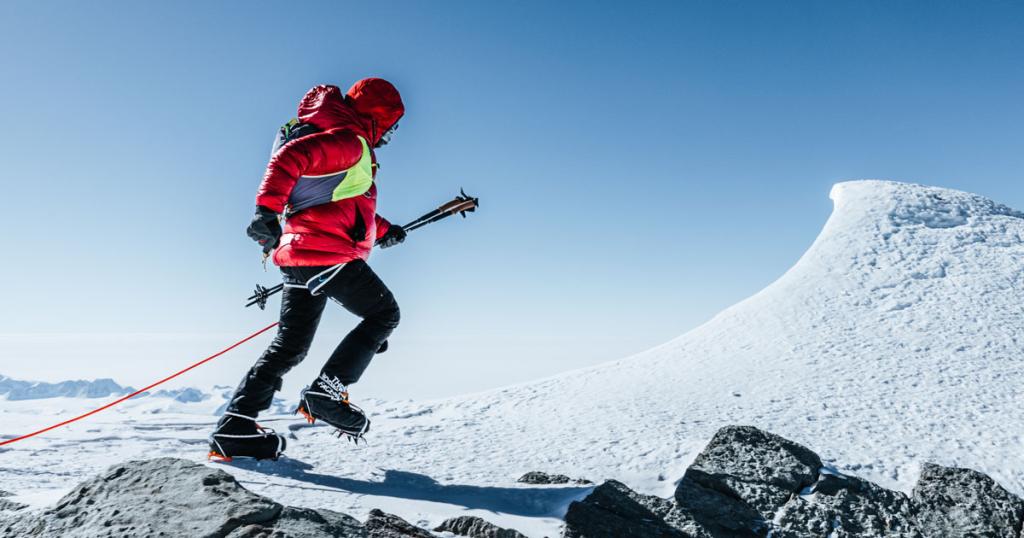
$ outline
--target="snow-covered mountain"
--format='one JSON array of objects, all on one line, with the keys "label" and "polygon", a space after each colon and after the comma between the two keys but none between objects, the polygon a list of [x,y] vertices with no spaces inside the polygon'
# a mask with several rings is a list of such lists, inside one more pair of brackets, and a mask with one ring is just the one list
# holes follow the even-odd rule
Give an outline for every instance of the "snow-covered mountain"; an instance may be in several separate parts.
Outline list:
[{"label": "snow-covered mountain", "polygon": [[81,380],[72,380],[55,383],[17,380],[0,374],[0,398],[11,400],[21,400],[66,397],[91,398],[99,398],[111,396],[122,396],[135,391],[130,387],[123,387],[111,379],[106,378],[89,381]]},{"label": "snow-covered mountain", "polygon": [[[373,419],[369,446],[353,447],[336,442],[325,428],[294,428],[287,453],[293,461],[257,465],[241,464],[232,470],[246,486],[286,504],[339,509],[359,517],[374,506],[426,525],[463,512],[484,514],[493,521],[538,535],[549,533],[579,489],[552,490],[546,495],[525,495],[512,484],[524,471],[539,470],[598,480],[613,477],[642,492],[670,496],[676,480],[717,428],[729,424],[750,424],[816,448],[838,470],[907,491],[925,462],[980,469],[1017,494],[1024,493],[1024,331],[1024,214],[965,192],[883,181],[856,181],[836,185],[830,193],[836,208],[815,243],[787,273],[765,289],[677,339],[634,357],[516,386],[427,403],[366,402]],[[99,426],[112,441],[78,444],[76,463],[51,462],[68,476],[46,479],[54,491],[128,456],[180,455],[184,447],[201,460],[207,423],[134,440],[132,427],[110,421]],[[91,437],[79,431],[13,445],[0,456],[5,462],[32,454],[37,466],[52,444]],[[0,480],[9,477],[11,465],[1,464]]]},{"label": "snow-covered mountain", "polygon": [[1024,214],[973,194],[878,180],[836,184],[831,193],[836,208],[819,237],[794,267],[770,286],[674,341],[631,358],[501,390],[456,398],[405,412],[419,417],[400,442],[423,465],[453,449],[464,455],[458,468],[469,476],[484,476],[496,461],[591,477],[614,477],[654,492],[665,493],[670,484],[659,485],[652,469],[683,469],[715,429],[730,423],[752,424],[818,447],[841,468],[893,487],[909,487],[923,461],[980,468],[1017,493],[1024,492],[1024,412]]}]

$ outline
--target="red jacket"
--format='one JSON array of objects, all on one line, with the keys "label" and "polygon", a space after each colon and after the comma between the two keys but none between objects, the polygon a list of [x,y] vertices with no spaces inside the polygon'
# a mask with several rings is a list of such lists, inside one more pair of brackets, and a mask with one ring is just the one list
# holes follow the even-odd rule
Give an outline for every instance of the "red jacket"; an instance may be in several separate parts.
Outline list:
[{"label": "red jacket", "polygon": [[[364,138],[371,147],[376,145],[382,135],[400,119],[404,112],[404,106],[397,90],[384,79],[369,78],[358,81],[344,96],[337,86],[322,85],[312,88],[302,100],[298,108],[298,121],[314,125],[319,132],[290,141],[279,149],[271,158],[257,194],[256,203],[279,213],[283,213],[296,184],[302,176],[326,176],[354,167],[363,154],[363,146],[358,137]],[[391,224],[376,214],[377,189],[375,182],[364,194],[303,209],[287,218],[280,244],[273,254],[273,262],[279,266],[309,266],[332,265],[368,257],[376,239],[384,235]],[[376,159],[371,150],[374,177],[377,169]]]}]

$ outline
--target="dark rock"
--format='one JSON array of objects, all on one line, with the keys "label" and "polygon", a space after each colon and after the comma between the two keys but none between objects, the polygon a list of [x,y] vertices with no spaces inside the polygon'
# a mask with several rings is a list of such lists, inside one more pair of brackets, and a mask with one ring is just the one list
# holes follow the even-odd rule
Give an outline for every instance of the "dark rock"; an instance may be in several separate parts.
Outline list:
[{"label": "dark rock", "polygon": [[364,538],[368,535],[358,520],[347,515],[327,510],[317,510],[293,507],[285,507],[277,519],[268,524],[239,527],[229,534],[226,538],[309,538],[325,536],[351,538]]},{"label": "dark rock", "polygon": [[820,457],[804,447],[775,435],[751,427],[729,426],[719,430],[687,471],[677,486],[674,497],[678,506],[679,520],[692,522],[696,532],[717,536],[762,536],[767,534],[768,522],[780,507],[806,487],[816,482],[821,464]]},{"label": "dark rock", "polygon": [[887,490],[867,481],[858,478],[829,474],[823,474],[810,495],[796,497],[781,508],[775,516],[774,538],[835,537],[878,537],[923,538],[914,520],[912,503],[904,493]]},{"label": "dark rock", "polygon": [[565,538],[598,538],[624,536],[718,538],[748,537],[799,538],[930,538],[963,537],[1020,538],[1024,519],[1024,501],[1002,488],[986,475],[971,470],[926,466],[912,496],[886,489],[862,479],[831,473],[820,473],[821,461],[814,453],[799,445],[753,428],[729,426],[719,431],[678,483],[674,497],[675,502],[634,492],[618,482],[609,481],[596,488],[588,498],[571,504],[565,519]]},{"label": "dark rock", "polygon": [[917,520],[923,533],[928,536],[957,536],[1015,538],[1020,537],[1024,512],[1024,501],[1007,491],[986,475],[969,469],[949,468],[927,463],[923,468],[919,479],[912,492],[912,501],[917,513]]},{"label": "dark rock", "polygon": [[0,512],[7,511],[17,511],[25,509],[28,505],[0,498]]},{"label": "dark rock", "polygon": [[[175,458],[160,458],[151,460],[130,462],[112,467],[103,474],[80,484],[53,507],[38,513],[19,514],[0,521],[0,536],[75,537],[168,536],[246,538],[308,538],[326,536],[349,538],[366,538],[369,534],[358,521],[346,515],[326,510],[286,507],[248,491],[226,472]],[[378,536],[419,536],[395,534]]]},{"label": "dark rock", "polygon": [[241,526],[271,522],[282,512],[282,505],[247,491],[229,474],[180,459],[161,458],[150,460],[129,462],[111,467],[106,473],[81,483],[54,506],[40,513],[26,514],[8,523],[2,535],[65,536],[160,536],[223,536]]},{"label": "dark rock", "polygon": [[5,499],[5,497],[13,496],[13,494],[3,490],[0,490],[0,512],[7,511],[16,511],[26,509],[27,505],[19,503]]},{"label": "dark rock", "polygon": [[463,516],[446,520],[440,525],[433,530],[437,532],[450,532],[457,535],[466,536],[473,538],[526,538],[526,536],[515,530],[502,528],[497,526],[478,517],[468,516]]},{"label": "dark rock", "polygon": [[581,501],[571,503],[565,518],[564,538],[617,538],[626,536],[640,538],[685,538],[691,536],[666,522],[664,518],[672,511],[673,506],[671,501],[657,497],[638,494],[619,482],[610,480],[595,488],[591,494]]},{"label": "dark rock", "polygon": [[368,538],[434,538],[433,534],[426,530],[411,524],[397,516],[375,509],[370,512],[370,514],[364,525]]},{"label": "dark rock", "polygon": [[767,525],[761,513],[746,502],[734,492],[719,486],[719,479],[691,467],[685,474],[676,489],[675,496],[677,507],[668,517],[674,526],[686,529],[697,536],[730,537],[758,537],[767,535]]},{"label": "dark rock", "polygon": [[[792,496],[816,481],[822,464],[820,458],[807,448],[778,436],[747,426],[728,426],[719,430],[687,471],[691,482],[740,500],[757,510],[767,519]],[[677,489],[677,500],[684,507],[683,501],[691,498],[682,491],[688,482],[684,480]]]},{"label": "dark rock", "polygon": [[550,474],[539,471],[531,471],[520,477],[516,482],[534,485],[552,485],[567,484],[571,483],[579,485],[591,485],[594,483],[585,479],[573,479],[565,475],[559,474]]}]

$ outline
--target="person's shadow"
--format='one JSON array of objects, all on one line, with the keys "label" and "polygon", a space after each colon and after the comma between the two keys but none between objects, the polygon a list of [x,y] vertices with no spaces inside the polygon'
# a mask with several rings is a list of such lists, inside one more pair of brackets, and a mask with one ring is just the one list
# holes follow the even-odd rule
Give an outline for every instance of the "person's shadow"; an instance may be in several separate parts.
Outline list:
[{"label": "person's shadow", "polygon": [[568,506],[572,501],[580,499],[592,490],[594,486],[497,487],[441,484],[429,476],[398,470],[384,470],[383,481],[358,480],[310,472],[313,466],[298,460],[285,458],[275,462],[263,462],[236,460],[228,465],[249,471],[303,482],[309,485],[274,484],[280,486],[331,491],[340,491],[358,494],[429,501],[461,506],[467,509],[477,509],[528,517],[563,517]]}]

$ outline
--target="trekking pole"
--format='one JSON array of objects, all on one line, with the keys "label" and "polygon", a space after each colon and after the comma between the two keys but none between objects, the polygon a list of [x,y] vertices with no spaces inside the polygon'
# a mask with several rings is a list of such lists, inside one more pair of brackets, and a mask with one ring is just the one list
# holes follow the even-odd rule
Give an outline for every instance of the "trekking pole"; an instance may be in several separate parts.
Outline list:
[{"label": "trekking pole", "polygon": [[456,214],[460,214],[465,218],[467,212],[474,212],[479,205],[479,199],[467,195],[464,190],[460,189],[460,195],[450,201],[412,221],[401,227],[408,232]]},{"label": "trekking pole", "polygon": [[[465,219],[466,213],[473,212],[479,205],[479,199],[468,195],[460,188],[460,195],[448,202],[401,227],[407,232],[412,231],[432,223],[439,221],[456,214],[461,214]],[[269,288],[257,284],[253,294],[247,298],[246,307],[257,305],[261,310],[265,309],[267,301],[271,296],[283,290],[283,283]],[[378,239],[375,244],[379,243]]]}]

